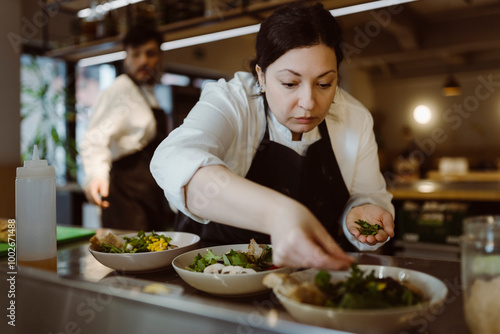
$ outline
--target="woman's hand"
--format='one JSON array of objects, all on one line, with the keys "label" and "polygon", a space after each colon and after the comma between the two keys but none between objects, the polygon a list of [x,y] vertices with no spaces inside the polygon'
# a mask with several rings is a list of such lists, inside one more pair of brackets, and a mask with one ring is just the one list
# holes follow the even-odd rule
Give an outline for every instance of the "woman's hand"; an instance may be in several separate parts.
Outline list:
[{"label": "woman's hand", "polygon": [[186,202],[189,210],[200,217],[241,228],[256,231],[270,235],[273,246],[273,263],[279,266],[328,269],[335,270],[347,268],[354,259],[346,255],[312,213],[301,203],[276,191],[253,182],[235,174],[225,167],[218,165],[201,167],[186,186]]},{"label": "woman's hand", "polygon": [[109,207],[109,202],[101,199],[103,197],[107,197],[109,194],[109,183],[107,180],[99,179],[93,179],[88,186],[84,190],[87,200],[91,203],[99,206],[105,208]]},{"label": "woman's hand", "polygon": [[347,269],[354,260],[344,252],[317,219],[306,207],[299,203],[290,199],[289,204],[285,207],[276,207],[277,213],[271,232],[271,239],[273,246],[273,261],[275,265],[282,266],[325,269],[332,270]]},{"label": "woman's hand", "polygon": [[[379,206],[372,204],[365,204],[363,205],[352,208],[347,215],[346,220],[347,227],[350,233],[356,237],[361,243],[365,243],[369,245],[374,245],[378,243],[384,242],[390,237],[394,237],[394,221],[391,213]],[[380,229],[376,235],[370,235],[368,236],[362,235],[358,229],[360,226],[354,222],[361,219],[372,225],[376,224],[380,225],[383,229]]]}]

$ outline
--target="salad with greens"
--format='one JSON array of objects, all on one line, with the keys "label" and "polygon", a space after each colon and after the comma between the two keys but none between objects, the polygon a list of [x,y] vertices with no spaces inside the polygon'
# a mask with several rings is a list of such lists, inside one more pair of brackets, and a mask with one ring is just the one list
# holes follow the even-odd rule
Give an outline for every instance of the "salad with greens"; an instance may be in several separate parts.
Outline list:
[{"label": "salad with greens", "polygon": [[230,251],[224,254],[216,255],[210,248],[203,256],[199,253],[194,257],[193,261],[186,269],[197,272],[229,274],[245,274],[268,270],[275,268],[272,263],[272,248],[268,245],[258,245],[253,238],[249,245],[248,250],[244,252],[231,249]]},{"label": "salad with greens", "polygon": [[103,237],[99,238],[97,236],[93,236],[90,241],[99,251],[109,253],[130,253],[153,252],[177,248],[177,246],[172,244],[171,243],[172,238],[166,236],[162,234],[159,234],[154,231],[147,233],[141,230],[136,235],[131,237],[125,236],[117,236],[112,233],[109,233]]},{"label": "salad with greens", "polygon": [[344,281],[333,283],[329,282],[331,277],[329,273],[325,271],[319,271],[315,278],[315,284],[325,296],[323,300],[325,306],[346,309],[381,309],[416,305],[424,302],[423,294],[413,287],[399,282],[390,277],[376,278],[373,270],[368,274],[358,268],[357,264],[351,264],[351,275]]}]

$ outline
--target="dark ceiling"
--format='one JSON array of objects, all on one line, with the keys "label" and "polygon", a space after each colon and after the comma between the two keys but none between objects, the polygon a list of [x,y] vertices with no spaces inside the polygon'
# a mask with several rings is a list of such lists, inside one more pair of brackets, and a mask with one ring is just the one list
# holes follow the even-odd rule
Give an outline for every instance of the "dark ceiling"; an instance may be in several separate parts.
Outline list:
[{"label": "dark ceiling", "polygon": [[[500,67],[500,0],[418,0],[410,3],[338,17],[339,22],[344,29],[346,59],[352,66],[356,66],[368,71],[375,76],[392,77],[407,77],[469,71],[481,71]],[[62,2],[66,12],[73,12],[89,6],[90,0],[48,0]],[[325,7],[331,9],[372,1],[360,0],[324,0]],[[245,24],[249,21],[256,23],[272,11],[261,11],[253,13],[246,13],[248,17],[238,19]],[[282,0],[272,0],[264,3],[277,5],[288,1]]]},{"label": "dark ceiling", "polygon": [[347,51],[351,45],[352,64],[369,70],[374,74],[385,76],[398,77],[439,74],[453,72],[482,70],[500,67],[500,0],[420,0],[393,8],[393,13],[387,8],[340,17],[339,20],[344,29]]}]

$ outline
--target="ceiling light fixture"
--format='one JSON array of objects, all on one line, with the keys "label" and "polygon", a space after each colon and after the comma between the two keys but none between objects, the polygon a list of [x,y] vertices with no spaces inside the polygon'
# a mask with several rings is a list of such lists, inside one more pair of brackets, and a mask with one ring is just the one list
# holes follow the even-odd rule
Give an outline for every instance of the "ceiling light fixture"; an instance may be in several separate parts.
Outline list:
[{"label": "ceiling light fixture", "polygon": [[[132,4],[144,1],[145,0],[115,0],[113,1],[104,3],[96,6],[95,9],[97,13],[106,13],[107,11],[123,7]],[[78,18],[86,18],[92,15],[94,13],[93,12],[92,8],[84,8],[86,9],[79,10],[77,14]]]},{"label": "ceiling light fixture", "polygon": [[78,62],[78,66],[80,67],[84,67],[101,64],[114,62],[115,61],[123,60],[126,56],[126,51],[118,51],[120,52],[116,52],[87,58],[82,59]]},{"label": "ceiling light fixture", "polygon": [[453,96],[457,96],[461,95],[462,90],[460,85],[456,79],[454,75],[449,75],[446,80],[444,85],[442,89],[442,93],[443,95],[448,97]]},{"label": "ceiling light fixture", "polygon": [[[230,38],[246,35],[258,32],[260,28],[260,24],[256,24],[248,26],[197,36],[171,41],[165,42],[161,44],[161,50],[165,51],[177,49]],[[330,13],[335,17],[347,15],[361,12],[410,2],[419,1],[417,0],[379,0],[366,3],[330,10]],[[105,63],[101,59],[102,56],[96,56],[94,57],[86,58],[79,61],[78,66],[87,66]],[[110,56],[113,61],[124,59],[125,55],[120,52],[115,52],[104,56]],[[117,0],[114,2],[127,2],[127,0]],[[129,0],[131,4],[132,1],[137,2],[143,0]]]},{"label": "ceiling light fixture", "polygon": [[[241,36],[258,32],[260,28],[260,24],[256,24],[254,25],[238,28],[212,33],[163,43],[161,47],[163,51],[171,50],[215,41]],[[335,17],[337,17],[351,14],[375,9],[409,2],[418,1],[416,0],[380,0],[367,3],[361,4],[330,10],[330,13]]]}]

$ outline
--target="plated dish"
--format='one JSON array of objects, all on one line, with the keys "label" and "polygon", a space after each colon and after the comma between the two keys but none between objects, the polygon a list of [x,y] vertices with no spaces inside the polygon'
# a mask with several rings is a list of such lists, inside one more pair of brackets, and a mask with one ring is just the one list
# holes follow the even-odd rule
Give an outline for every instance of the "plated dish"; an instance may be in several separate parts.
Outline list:
[{"label": "plated dish", "polygon": [[[183,232],[175,232],[165,231],[156,233],[171,239],[169,243],[177,248],[156,251],[152,251],[131,253],[109,253],[100,251],[98,246],[94,244],[89,247],[89,251],[94,257],[98,261],[109,268],[124,272],[145,272],[161,270],[166,268],[171,265],[174,258],[183,253],[195,249],[200,241],[200,237],[194,234]],[[137,233],[118,236],[120,238],[126,237],[131,238],[137,236]],[[147,236],[152,232],[148,232]]]},{"label": "plated dish", "polygon": [[[289,297],[287,292],[277,286],[272,289],[287,311],[297,320],[308,324],[357,333],[394,333],[408,330],[414,327],[422,326],[423,322],[427,321],[424,315],[429,314],[436,315],[445,300],[448,290],[445,284],[437,278],[421,272],[394,267],[371,265],[359,265],[360,269],[366,272],[374,271],[375,277],[380,278],[390,277],[397,281],[406,283],[414,287],[422,293],[424,301],[416,305],[381,309],[343,309],[336,307],[319,306],[304,302],[300,302],[298,298]],[[314,284],[318,270],[309,269],[304,271],[292,273],[288,276],[300,283]],[[347,271],[340,272],[328,271],[331,277],[330,282],[335,283],[346,280],[352,274]],[[310,299],[316,299],[313,295]]]},{"label": "plated dish", "polygon": [[198,272],[189,267],[193,265],[195,258],[203,257],[210,252],[219,256],[233,251],[240,252],[247,252],[250,244],[235,244],[233,245],[226,245],[194,250],[180,255],[173,260],[172,265],[175,270],[178,274],[186,283],[195,288],[213,295],[231,297],[236,297],[254,295],[262,293],[269,290],[262,282],[263,278],[271,272],[284,273],[292,272],[290,268],[280,268],[270,267],[266,270],[246,273],[210,273]]}]

